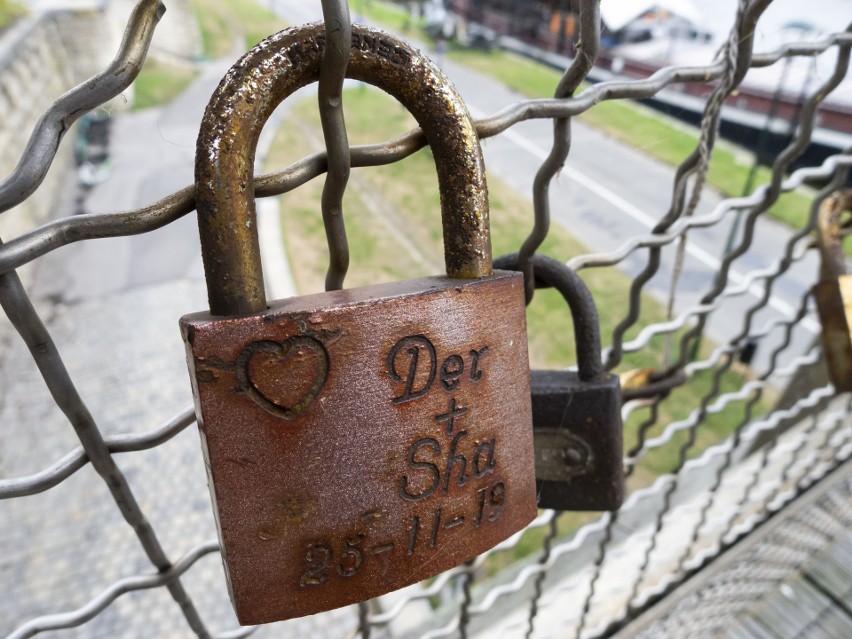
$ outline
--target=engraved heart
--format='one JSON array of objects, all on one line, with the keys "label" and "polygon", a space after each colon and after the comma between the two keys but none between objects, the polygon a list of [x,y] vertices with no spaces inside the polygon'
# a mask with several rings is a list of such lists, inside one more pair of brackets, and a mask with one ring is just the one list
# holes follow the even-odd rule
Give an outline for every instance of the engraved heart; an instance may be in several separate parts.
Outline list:
[{"label": "engraved heart", "polygon": [[253,342],[243,349],[236,361],[236,375],[242,389],[256,404],[268,412],[283,419],[290,420],[300,415],[318,396],[327,378],[329,367],[329,355],[323,344],[311,336],[294,336],[282,342],[263,340]]}]

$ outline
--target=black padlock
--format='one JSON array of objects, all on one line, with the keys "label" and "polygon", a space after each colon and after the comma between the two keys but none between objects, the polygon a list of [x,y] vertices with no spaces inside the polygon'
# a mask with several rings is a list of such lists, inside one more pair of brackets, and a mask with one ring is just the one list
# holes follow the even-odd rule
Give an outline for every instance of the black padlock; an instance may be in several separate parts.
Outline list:
[{"label": "black padlock", "polygon": [[[599,319],[593,297],[582,279],[564,263],[543,255],[532,257],[536,288],[553,287],[564,296],[572,312],[578,364],[577,371],[561,370],[534,370],[530,373],[538,503],[539,507],[565,511],[590,511],[615,510],[622,504],[624,493],[623,454],[620,387],[618,375],[607,373],[602,364]],[[495,269],[518,270],[517,254],[499,257],[494,263]]]}]

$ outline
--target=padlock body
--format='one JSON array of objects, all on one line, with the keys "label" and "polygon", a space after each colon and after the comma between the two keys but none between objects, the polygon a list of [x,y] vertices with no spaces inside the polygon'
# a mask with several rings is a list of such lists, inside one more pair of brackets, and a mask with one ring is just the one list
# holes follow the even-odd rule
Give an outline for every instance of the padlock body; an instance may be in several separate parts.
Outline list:
[{"label": "padlock body", "polygon": [[266,313],[224,318],[203,313],[186,316],[181,321],[229,588],[240,623],[253,624],[307,615],[371,598],[432,576],[476,556],[522,528],[536,516],[536,505],[523,284],[518,274],[498,272],[487,278],[466,281],[441,277],[337,291],[273,302]]},{"label": "padlock body", "polygon": [[617,509],[622,504],[624,493],[623,452],[620,389],[618,376],[604,374],[592,382],[581,381],[575,372],[567,371],[534,370],[531,374],[533,426],[535,443],[538,507],[565,511],[597,511]]},{"label": "padlock body", "polygon": [[852,275],[845,275],[836,280],[823,280],[813,288],[822,327],[821,337],[826,364],[832,383],[839,392],[852,392],[852,336],[850,320],[852,316]]}]

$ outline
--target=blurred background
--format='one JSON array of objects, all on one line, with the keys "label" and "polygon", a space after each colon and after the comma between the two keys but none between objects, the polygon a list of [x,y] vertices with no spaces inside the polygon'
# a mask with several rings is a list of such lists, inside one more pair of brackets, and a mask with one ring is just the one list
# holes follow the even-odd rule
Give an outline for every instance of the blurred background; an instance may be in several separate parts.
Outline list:
[{"label": "blurred background", "polygon": [[[476,120],[507,113],[498,134],[482,135],[489,185],[494,256],[519,251],[545,199],[551,222],[539,250],[575,268],[593,292],[600,318],[604,364],[622,377],[627,500],[619,512],[541,512],[531,526],[468,565],[362,605],[251,630],[239,630],[228,602],[177,319],[207,306],[196,221],[179,192],[192,184],[196,137],[204,107],[224,73],[246,50],[281,28],[323,19],[320,1],[169,0],[159,22],[154,1],[0,0],[0,211],[0,298],[0,480],[0,633],[4,636],[111,637],[272,636],[279,637],[638,637],[852,637],[849,399],[828,378],[812,287],[821,276],[815,212],[847,183],[852,144],[852,87],[848,75],[850,5],[843,1],[603,0],[598,27],[580,48],[583,3],[576,0],[350,1],[351,19],[388,29],[425,51],[452,79]],[[353,169],[343,204],[352,255],[347,288],[443,272],[438,191],[432,156],[426,148],[385,166]],[[322,291],[328,260],[321,215],[322,176],[292,189],[282,177],[278,195],[257,200],[264,270],[270,299]],[[276,171],[325,149],[314,87],[286,99],[267,124],[258,148],[256,174]],[[528,307],[530,362],[534,369],[564,369],[577,365],[570,312],[558,292],[542,289]],[[350,145],[383,144],[417,126],[402,106],[366,84],[347,81],[343,103]],[[91,417],[70,416],[49,388],[60,373],[40,371],[13,318],[37,313],[46,326]],[[561,171],[538,184],[535,177],[554,146],[554,121],[535,109],[564,88],[563,74],[588,50],[592,38],[600,50],[562,100],[571,107],[569,152]],[[156,26],[148,51],[119,53],[112,75],[131,74],[133,55],[142,68],[129,85],[106,96],[107,69],[126,36],[131,45]],[[15,269],[35,309],[27,310],[6,279]],[[51,167],[30,197],[21,194],[35,165]],[[734,62],[724,47],[732,33],[745,47]],[[116,507],[121,495],[134,495],[136,516]]]}]

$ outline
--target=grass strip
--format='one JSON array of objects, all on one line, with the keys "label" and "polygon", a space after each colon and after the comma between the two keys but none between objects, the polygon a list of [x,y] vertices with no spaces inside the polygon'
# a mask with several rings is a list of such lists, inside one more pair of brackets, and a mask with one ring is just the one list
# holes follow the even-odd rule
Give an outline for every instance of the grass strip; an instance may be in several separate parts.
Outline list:
[{"label": "grass strip", "polygon": [[134,95],[133,110],[139,110],[159,106],[169,103],[187,87],[197,75],[197,71],[190,67],[170,64],[154,59],[148,59],[134,82]]},{"label": "grass strip", "polygon": [[236,39],[241,38],[244,44],[244,50],[248,50],[264,38],[286,27],[286,22],[269,9],[252,0],[242,0],[238,3],[231,0],[190,0],[191,7],[200,28],[204,53],[206,57],[215,59],[227,55],[232,49]]},{"label": "grass strip", "polygon": [[0,32],[10,26],[20,18],[27,14],[26,8],[17,2],[10,0],[0,0]]}]

